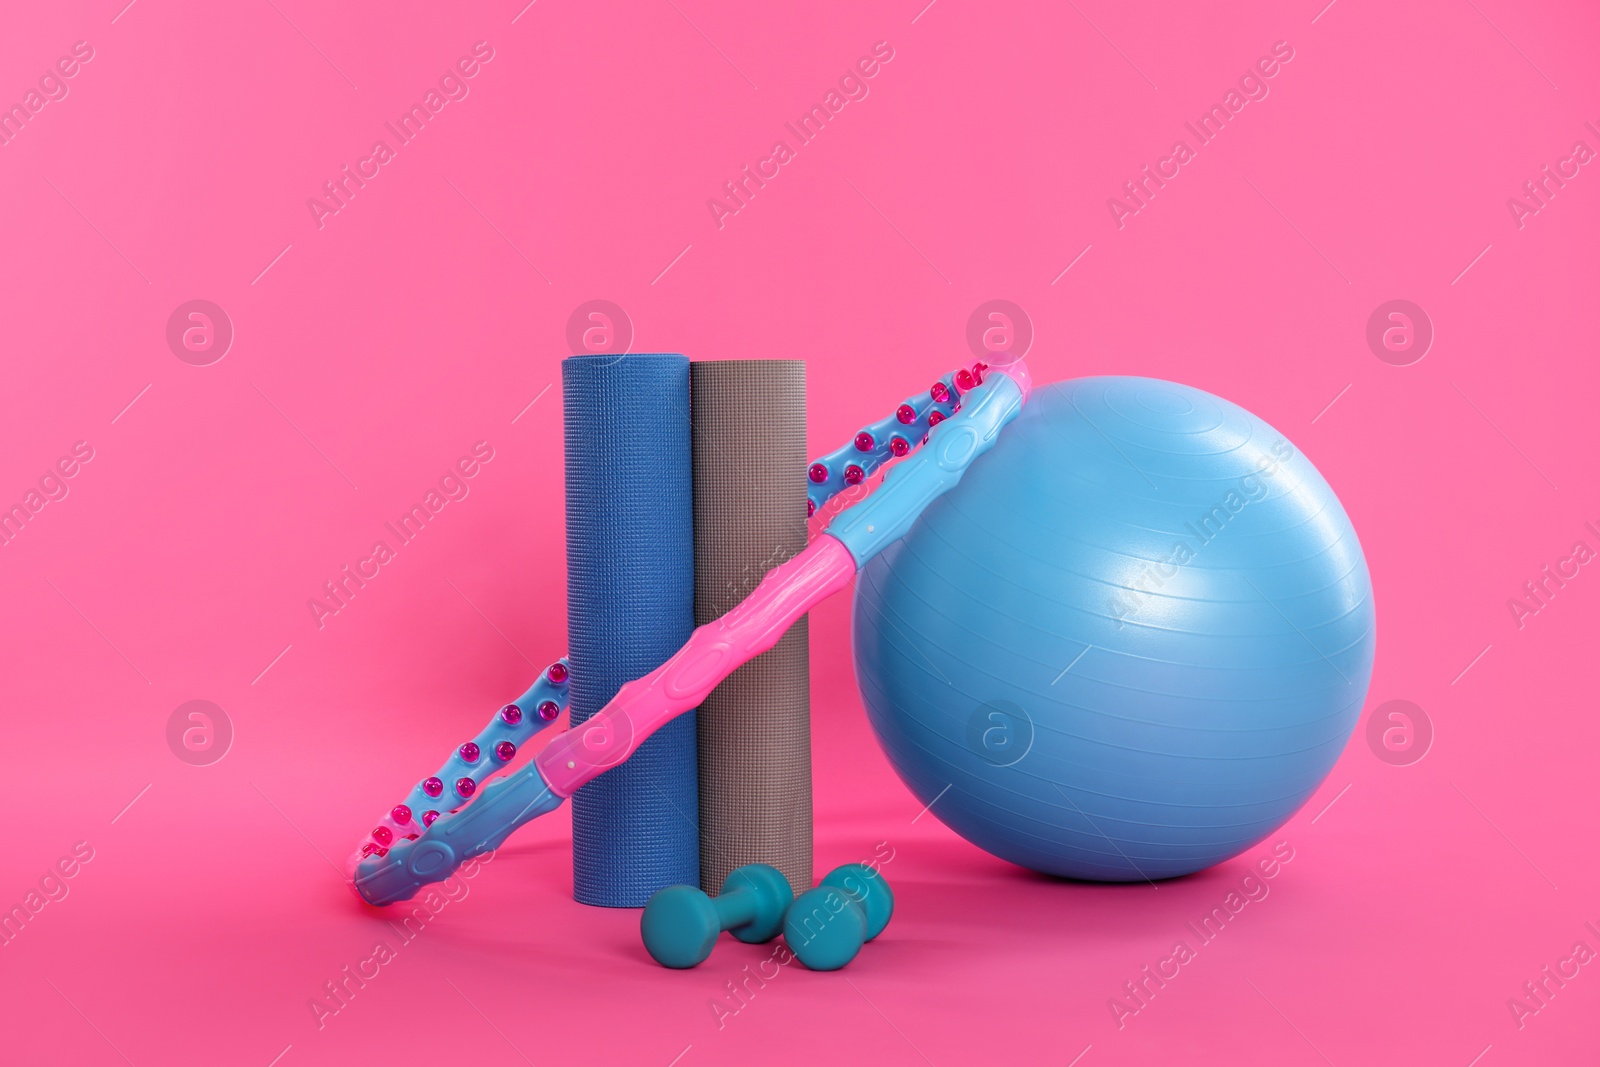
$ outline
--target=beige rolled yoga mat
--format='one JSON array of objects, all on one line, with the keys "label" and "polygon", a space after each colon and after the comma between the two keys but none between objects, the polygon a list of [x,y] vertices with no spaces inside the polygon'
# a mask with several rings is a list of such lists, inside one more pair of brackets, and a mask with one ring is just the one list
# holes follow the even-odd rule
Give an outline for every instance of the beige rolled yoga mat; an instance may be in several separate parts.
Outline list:
[{"label": "beige rolled yoga mat", "polygon": [[[696,626],[714,620],[741,602],[767,571],[805,549],[807,525],[805,383],[804,362],[797,359],[691,362],[691,386]],[[797,893],[812,888],[812,796],[808,620],[802,617],[772,649],[730,674],[698,709],[701,886],[714,894],[732,870],[747,863],[764,862],[782,871]]]}]

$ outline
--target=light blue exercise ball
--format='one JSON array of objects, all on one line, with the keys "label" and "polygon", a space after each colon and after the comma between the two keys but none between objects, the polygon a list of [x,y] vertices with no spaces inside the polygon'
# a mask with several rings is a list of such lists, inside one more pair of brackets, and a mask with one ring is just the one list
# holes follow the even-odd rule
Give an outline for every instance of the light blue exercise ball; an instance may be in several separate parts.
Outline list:
[{"label": "light blue exercise ball", "polygon": [[1094,377],[1041,386],[990,452],[977,459],[958,486],[930,506],[905,538],[867,566],[857,581],[853,619],[855,668],[870,721],[892,765],[921,802],[954,831],[995,856],[1041,872],[1093,881],[1126,882],[1182,876],[1235,856],[1282,826],[1318,788],[1344,748],[1364,704],[1375,654],[1375,617],[1370,577],[1354,528],[1329,484],[1287,437],[1241,407],[1198,389],[1143,377]]}]

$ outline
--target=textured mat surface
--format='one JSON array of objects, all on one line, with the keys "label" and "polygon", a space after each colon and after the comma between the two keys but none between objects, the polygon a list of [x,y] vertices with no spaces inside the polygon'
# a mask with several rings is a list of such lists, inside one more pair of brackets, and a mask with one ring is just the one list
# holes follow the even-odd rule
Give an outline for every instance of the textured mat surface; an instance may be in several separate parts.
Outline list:
[{"label": "textured mat surface", "polygon": [[[688,360],[679,354],[573,356],[563,361],[569,617],[572,722],[575,727],[604,706],[623,683],[652,671],[681,646],[694,627],[694,566]],[[691,712],[663,726],[631,758],[580,789],[573,797],[574,896],[581,903],[617,907],[643,906],[654,891],[672,884],[700,882],[695,712]]]},{"label": "textured mat surface", "polygon": [[[695,555],[695,623],[714,620],[741,601],[765,573],[806,547],[805,363],[797,360],[740,360],[692,363]],[[730,675],[701,706],[698,713],[701,885],[714,893],[731,869],[760,861],[780,869],[798,892],[812,887],[812,798],[808,621],[802,618],[773,648]]]}]

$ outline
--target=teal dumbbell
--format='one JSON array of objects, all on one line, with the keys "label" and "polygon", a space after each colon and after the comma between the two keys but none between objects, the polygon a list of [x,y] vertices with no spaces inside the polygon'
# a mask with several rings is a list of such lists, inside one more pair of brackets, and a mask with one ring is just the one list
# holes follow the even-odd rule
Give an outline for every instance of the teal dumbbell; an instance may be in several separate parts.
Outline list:
[{"label": "teal dumbbell", "polygon": [[800,895],[788,909],[782,930],[791,952],[809,969],[823,971],[840,969],[854,959],[864,943],[877,937],[887,925],[894,909],[894,896],[886,880],[879,871],[860,864],[847,864],[836,869],[823,879],[820,886]]},{"label": "teal dumbbell", "polygon": [[645,948],[658,963],[671,968],[691,968],[707,959],[720,932],[725,930],[746,943],[769,942],[783,930],[784,919],[795,897],[785,875],[767,864],[751,864],[732,871],[723,883],[717,897],[711,898],[697,888],[686,885],[671,886],[657,892],[648,902],[641,919],[641,934]]}]

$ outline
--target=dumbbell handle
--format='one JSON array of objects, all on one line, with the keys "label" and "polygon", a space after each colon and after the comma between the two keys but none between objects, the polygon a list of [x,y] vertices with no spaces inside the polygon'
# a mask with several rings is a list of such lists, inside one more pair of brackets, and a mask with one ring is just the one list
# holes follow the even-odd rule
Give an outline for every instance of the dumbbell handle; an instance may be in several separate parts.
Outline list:
[{"label": "dumbbell handle", "polygon": [[744,663],[774,646],[789,628],[819,602],[848,585],[860,567],[901,536],[932,501],[955,485],[972,462],[992,446],[1003,428],[1021,411],[1029,382],[1024,364],[1015,374],[998,372],[964,398],[962,409],[932,433],[927,445],[888,473],[877,492],[838,519],[804,551],[767,574],[745,600],[718,619],[698,627],[680,650],[651,672],[622,686],[610,702],[582,725],[555,737],[534,761],[552,793],[563,797],[630,756],[649,736],[673,718],[698,706],[722,680]]},{"label": "dumbbell handle", "polygon": [[718,916],[720,928],[726,931],[746,925],[756,918],[759,908],[759,901],[754,891],[746,889],[735,889],[729,892],[710,898]]}]

